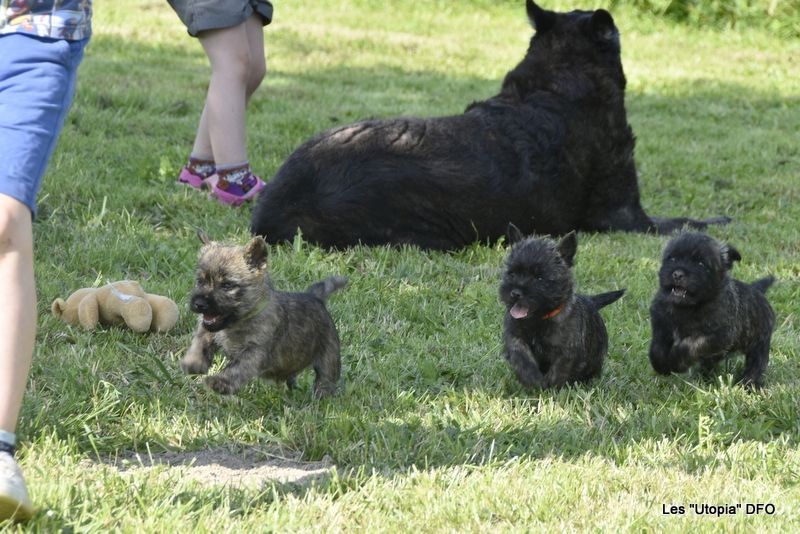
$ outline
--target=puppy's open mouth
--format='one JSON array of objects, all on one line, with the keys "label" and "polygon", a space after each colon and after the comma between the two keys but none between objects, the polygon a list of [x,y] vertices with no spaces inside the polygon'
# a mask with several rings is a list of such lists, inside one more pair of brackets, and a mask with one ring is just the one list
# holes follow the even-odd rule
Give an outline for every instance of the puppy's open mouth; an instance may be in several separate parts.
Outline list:
[{"label": "puppy's open mouth", "polygon": [[686,288],[681,287],[677,286],[673,286],[670,290],[670,294],[674,297],[681,298],[681,299],[686,298],[687,294],[687,292]]},{"label": "puppy's open mouth", "polygon": [[527,317],[529,313],[529,308],[525,305],[519,302],[517,302],[510,308],[509,312],[513,318],[518,319],[522,319]]},{"label": "puppy's open mouth", "polygon": [[210,315],[208,314],[203,314],[202,319],[203,325],[207,327],[211,327],[215,325],[220,322],[221,316]]}]

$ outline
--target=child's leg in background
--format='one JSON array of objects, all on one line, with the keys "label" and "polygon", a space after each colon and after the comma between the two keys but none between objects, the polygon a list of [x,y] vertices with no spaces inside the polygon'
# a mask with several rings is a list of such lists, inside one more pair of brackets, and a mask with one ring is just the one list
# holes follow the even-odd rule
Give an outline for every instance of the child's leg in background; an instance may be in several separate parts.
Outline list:
[{"label": "child's leg in background", "polygon": [[257,89],[260,85],[266,74],[266,62],[264,44],[263,22],[259,16],[254,14],[245,22],[245,26],[250,54],[250,63],[248,73],[248,78],[246,95],[248,102],[250,97]]},{"label": "child's leg in background", "polygon": [[263,24],[259,15],[253,14],[248,20],[236,27],[208,31],[199,37],[211,63],[212,73],[206,103],[201,116],[192,152],[192,157],[205,160],[213,160],[220,165],[235,164],[247,161],[245,104],[261,83],[266,72],[263,37]]},{"label": "child's leg in background", "polygon": [[210,144],[211,151],[217,164],[226,165],[246,161],[245,109],[248,74],[250,55],[245,26],[245,22],[235,27],[205,31],[199,38],[210,63],[212,71],[204,111],[206,127]]}]

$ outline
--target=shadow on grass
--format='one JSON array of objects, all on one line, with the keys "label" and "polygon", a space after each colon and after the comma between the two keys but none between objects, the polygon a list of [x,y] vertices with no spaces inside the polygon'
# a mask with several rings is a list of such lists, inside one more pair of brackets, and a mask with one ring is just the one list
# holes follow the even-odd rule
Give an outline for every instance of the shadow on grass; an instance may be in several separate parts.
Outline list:
[{"label": "shadow on grass", "polygon": [[[100,35],[94,38],[82,69],[76,101],[64,135],[72,151],[90,160],[103,173],[45,181],[39,219],[46,220],[52,212],[72,217],[74,207],[93,201],[111,211],[125,207],[145,218],[145,222],[176,229],[205,216],[195,213],[173,181],[192,143],[207,84],[208,70],[201,52],[161,44],[156,46]],[[800,107],[800,100],[709,80],[698,80],[677,88],[678,95],[629,94],[629,112],[639,139],[638,158],[646,208],[658,215],[739,215],[776,192],[770,187],[753,191],[746,201],[740,197],[740,189],[752,185],[742,181],[742,171],[787,176],[800,171],[800,153],[791,139],[800,126],[798,116],[787,111]],[[449,76],[430,71],[407,71],[390,65],[365,68],[335,64],[324,69],[294,73],[270,70],[263,88],[254,96],[249,114],[251,158],[265,177],[270,176],[296,146],[321,130],[365,118],[412,114],[431,116],[459,113],[472,101],[488,98],[499,90],[500,82],[467,75]],[[247,226],[249,209],[229,213],[224,223]],[[301,37],[290,33],[282,38],[299,50]],[[752,147],[752,156],[742,170],[741,151]],[[172,206],[183,206],[187,213],[177,213]],[[509,70],[519,57],[509,58]],[[669,151],[658,147],[669,143]]]}]

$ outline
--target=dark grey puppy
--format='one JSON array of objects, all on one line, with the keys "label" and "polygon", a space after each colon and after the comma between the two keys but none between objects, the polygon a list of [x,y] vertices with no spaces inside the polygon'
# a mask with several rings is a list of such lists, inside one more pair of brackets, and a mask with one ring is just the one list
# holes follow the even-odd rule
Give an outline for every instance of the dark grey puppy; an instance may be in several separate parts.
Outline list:
[{"label": "dark grey puppy", "polygon": [[513,224],[509,226],[509,235],[514,244],[508,256],[500,287],[500,297],[507,308],[504,329],[505,355],[523,386],[545,388],[586,381],[600,374],[608,346],[608,335],[598,310],[619,299],[625,290],[614,291],[593,296],[574,294],[574,283],[571,269],[578,242],[573,231],[556,243],[548,239],[525,238]]},{"label": "dark grey puppy", "polygon": [[773,277],[764,278],[749,284],[729,277],[733,262],[741,260],[741,255],[736,249],[701,233],[684,233],[671,240],[665,248],[659,274],[659,288],[651,304],[652,338],[649,355],[652,366],[660,374],[685,372],[694,364],[699,364],[704,372],[710,372],[718,362],[737,351],[745,353],[745,366],[740,381],[747,386],[761,387],[768,361],[770,341],[775,324],[775,315],[764,294],[775,281]]},{"label": "dark grey puppy", "polygon": [[348,284],[345,277],[335,276],[314,284],[305,293],[291,293],[274,290],[268,275],[266,242],[258,236],[245,246],[231,246],[213,242],[201,234],[204,245],[200,251],[197,274],[197,283],[191,295],[190,309],[201,316],[189,350],[181,362],[181,368],[188,374],[206,374],[216,353],[220,348],[228,358],[228,364],[221,372],[206,379],[207,384],[220,394],[233,394],[252,378],[259,376],[285,383],[292,389],[297,373],[310,366],[315,370],[314,396],[319,398],[335,393],[340,374],[340,346],[337,331],[324,303],[330,293]]}]

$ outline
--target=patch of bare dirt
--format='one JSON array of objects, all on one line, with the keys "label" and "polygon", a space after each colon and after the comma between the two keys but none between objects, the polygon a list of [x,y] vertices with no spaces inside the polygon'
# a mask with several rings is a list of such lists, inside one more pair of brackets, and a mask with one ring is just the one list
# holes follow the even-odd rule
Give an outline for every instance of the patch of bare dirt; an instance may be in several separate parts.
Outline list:
[{"label": "patch of bare dirt", "polygon": [[326,456],[321,462],[304,462],[299,460],[298,456],[279,451],[268,452],[254,447],[240,447],[234,448],[221,447],[213,449],[187,452],[172,452],[148,454],[133,454],[109,463],[121,472],[127,473],[168,467],[168,473],[173,474],[175,469],[180,470],[182,475],[205,486],[224,486],[240,488],[257,489],[275,482],[290,484],[304,485],[327,478],[334,466],[330,458]]}]

